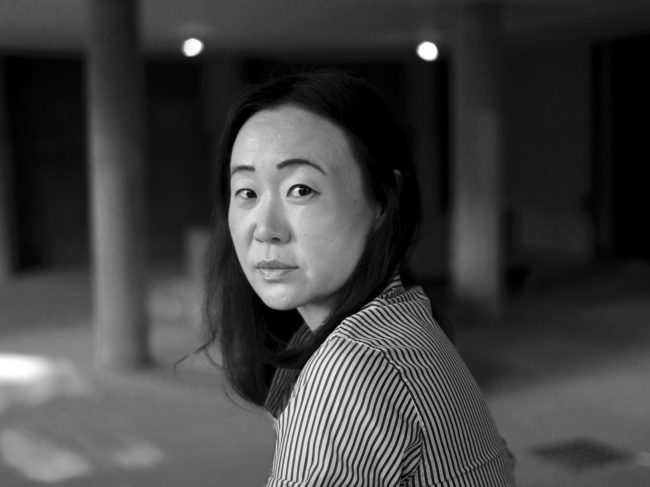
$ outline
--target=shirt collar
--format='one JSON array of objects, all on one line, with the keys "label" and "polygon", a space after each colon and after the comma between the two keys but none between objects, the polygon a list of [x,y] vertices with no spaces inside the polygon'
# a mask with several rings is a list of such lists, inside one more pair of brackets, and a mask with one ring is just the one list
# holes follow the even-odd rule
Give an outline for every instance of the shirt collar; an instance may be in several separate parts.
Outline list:
[{"label": "shirt collar", "polygon": [[377,297],[377,299],[388,299],[393,297],[403,292],[404,288],[399,271],[396,269],[391,276],[386,285],[382,291]]}]

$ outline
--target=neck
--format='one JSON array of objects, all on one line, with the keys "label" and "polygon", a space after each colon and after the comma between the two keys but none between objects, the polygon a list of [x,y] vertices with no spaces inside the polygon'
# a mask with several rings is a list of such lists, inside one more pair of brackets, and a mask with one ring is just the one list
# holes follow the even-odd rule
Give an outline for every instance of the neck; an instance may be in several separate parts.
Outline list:
[{"label": "neck", "polygon": [[306,305],[298,308],[298,311],[309,328],[312,332],[316,332],[321,325],[325,322],[331,311],[328,306]]}]

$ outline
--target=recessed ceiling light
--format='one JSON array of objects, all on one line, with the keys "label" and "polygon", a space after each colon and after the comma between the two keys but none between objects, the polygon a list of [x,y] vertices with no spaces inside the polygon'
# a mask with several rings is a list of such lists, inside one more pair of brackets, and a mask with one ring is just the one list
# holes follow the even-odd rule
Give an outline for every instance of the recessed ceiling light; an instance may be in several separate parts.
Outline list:
[{"label": "recessed ceiling light", "polygon": [[182,45],[182,50],[183,54],[187,57],[194,57],[198,55],[203,51],[204,47],[204,43],[200,40],[196,38],[189,38],[184,41]]},{"label": "recessed ceiling light", "polygon": [[435,61],[438,58],[439,52],[438,48],[434,42],[428,41],[424,41],[417,45],[416,51],[418,56],[423,60],[429,62]]}]

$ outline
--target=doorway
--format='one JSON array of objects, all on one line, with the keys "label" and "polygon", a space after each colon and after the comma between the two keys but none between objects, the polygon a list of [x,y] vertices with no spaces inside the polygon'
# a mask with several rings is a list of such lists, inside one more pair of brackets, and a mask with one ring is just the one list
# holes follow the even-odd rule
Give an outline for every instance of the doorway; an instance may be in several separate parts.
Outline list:
[{"label": "doorway", "polygon": [[594,52],[595,93],[594,168],[596,198],[598,202],[596,210],[596,240],[598,249],[616,257],[650,260],[650,227],[648,215],[650,208],[650,90],[650,35],[639,37],[620,39],[597,46]]}]

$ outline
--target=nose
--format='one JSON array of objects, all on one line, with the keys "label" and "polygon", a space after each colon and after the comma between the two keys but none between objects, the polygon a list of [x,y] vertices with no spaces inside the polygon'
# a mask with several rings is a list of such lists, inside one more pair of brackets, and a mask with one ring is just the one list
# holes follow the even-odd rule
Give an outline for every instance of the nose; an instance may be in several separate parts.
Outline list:
[{"label": "nose", "polygon": [[253,236],[256,241],[263,243],[284,243],[288,241],[290,236],[289,228],[283,210],[279,205],[272,201],[260,202],[256,216],[255,227]]}]

